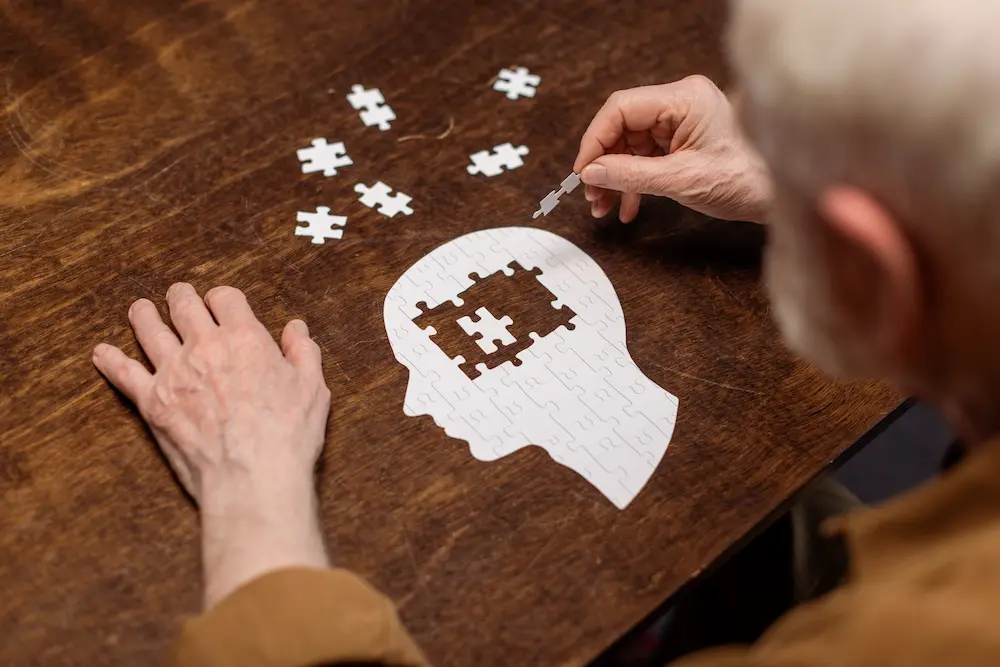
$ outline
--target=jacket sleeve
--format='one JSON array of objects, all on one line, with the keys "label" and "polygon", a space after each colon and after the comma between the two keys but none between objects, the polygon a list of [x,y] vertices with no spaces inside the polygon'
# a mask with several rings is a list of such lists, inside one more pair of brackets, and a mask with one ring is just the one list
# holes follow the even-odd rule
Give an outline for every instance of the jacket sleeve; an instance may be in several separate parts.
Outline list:
[{"label": "jacket sleeve", "polygon": [[388,667],[428,667],[428,662],[400,622],[392,602],[356,576],[344,570],[324,570],[300,568],[272,572],[244,585],[203,615],[186,622],[168,664],[172,667],[308,667],[332,665],[382,665]]}]

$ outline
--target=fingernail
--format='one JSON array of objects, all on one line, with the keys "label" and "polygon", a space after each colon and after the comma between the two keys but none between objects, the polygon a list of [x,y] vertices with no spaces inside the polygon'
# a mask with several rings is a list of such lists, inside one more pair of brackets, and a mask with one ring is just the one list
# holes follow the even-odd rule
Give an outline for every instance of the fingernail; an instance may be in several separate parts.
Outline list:
[{"label": "fingernail", "polygon": [[583,182],[589,185],[599,186],[603,186],[607,184],[607,171],[605,167],[599,164],[593,164],[584,168],[580,175]]},{"label": "fingernail", "polygon": [[93,351],[93,356],[96,357],[102,356],[107,350],[109,346],[103,343],[99,343],[101,344],[96,345]]},{"label": "fingernail", "polygon": [[169,298],[172,293],[175,293],[181,290],[189,288],[194,289],[189,283],[183,282],[177,282],[170,285],[165,295]]},{"label": "fingernail", "polygon": [[293,320],[292,325],[295,331],[301,335],[307,336],[309,335],[309,331],[308,327],[304,321],[300,320]]}]

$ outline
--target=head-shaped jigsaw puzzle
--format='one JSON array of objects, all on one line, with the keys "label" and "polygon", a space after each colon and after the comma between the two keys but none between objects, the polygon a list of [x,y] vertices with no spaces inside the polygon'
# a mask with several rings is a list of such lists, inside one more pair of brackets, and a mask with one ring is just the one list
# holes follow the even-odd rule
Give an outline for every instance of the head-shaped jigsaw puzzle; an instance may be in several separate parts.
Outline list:
[{"label": "head-shaped jigsaw puzzle", "polygon": [[647,482],[667,449],[674,427],[678,400],[644,376],[627,352],[625,321],[615,290],[601,268],[577,246],[550,232],[531,228],[509,227],[476,232],[456,239],[431,252],[406,271],[387,294],[384,307],[385,326],[395,357],[410,370],[403,408],[406,416],[429,415],[448,435],[468,442],[473,457],[489,462],[532,444],[545,449],[554,460],[585,477],[619,508],[625,508]]}]

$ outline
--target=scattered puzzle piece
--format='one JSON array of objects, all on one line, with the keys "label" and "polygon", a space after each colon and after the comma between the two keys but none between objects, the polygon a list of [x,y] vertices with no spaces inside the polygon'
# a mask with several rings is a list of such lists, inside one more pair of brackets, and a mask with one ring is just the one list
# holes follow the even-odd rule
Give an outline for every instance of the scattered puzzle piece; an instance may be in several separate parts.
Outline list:
[{"label": "scattered puzzle piece", "polygon": [[365,89],[363,85],[355,83],[352,87],[352,93],[346,96],[353,109],[372,108],[386,103],[384,97],[379,89]]},{"label": "scattered puzzle piece", "polygon": [[329,177],[337,174],[337,169],[346,166],[353,165],[353,160],[347,155],[345,144],[341,142],[336,142],[332,144],[328,144],[325,138],[321,137],[312,141],[312,147],[297,150],[297,157],[302,163],[302,172],[306,174],[322,171],[325,176]]},{"label": "scattered puzzle piece", "polygon": [[362,195],[359,200],[362,204],[370,208],[378,206],[378,212],[390,218],[400,213],[411,216],[414,210],[407,205],[413,200],[410,196],[400,192],[390,196],[392,189],[380,180],[370,187],[360,183],[355,185],[354,191]]},{"label": "scattered puzzle piece", "polygon": [[360,84],[352,85],[352,93],[346,97],[355,110],[364,109],[359,115],[366,126],[378,126],[381,131],[390,130],[390,122],[396,119],[393,109],[385,103],[385,98],[379,89],[366,89]]},{"label": "scattered puzzle piece", "polygon": [[469,336],[473,336],[478,346],[487,354],[491,354],[500,349],[495,345],[496,341],[505,346],[513,344],[518,341],[506,328],[514,323],[508,315],[498,320],[486,307],[481,307],[475,311],[477,319],[466,316],[458,319],[457,323]]},{"label": "scattered puzzle piece", "polygon": [[295,231],[295,236],[311,236],[313,244],[324,244],[326,239],[341,239],[344,231],[340,229],[333,229],[333,226],[343,227],[348,219],[343,216],[330,215],[330,208],[325,206],[319,206],[314,213],[297,211],[297,221],[307,223],[306,227],[298,226]]},{"label": "scattered puzzle piece", "polygon": [[472,164],[467,167],[467,172],[472,175],[480,174],[490,177],[499,175],[506,169],[511,170],[524,165],[522,158],[529,153],[529,149],[523,145],[515,147],[509,142],[494,147],[492,155],[489,151],[480,151],[471,155]]},{"label": "scattered puzzle piece", "polygon": [[515,70],[501,69],[493,86],[494,90],[505,93],[509,99],[515,100],[521,97],[534,97],[538,85],[540,85],[541,79],[538,75],[531,74],[527,68],[519,67]]}]

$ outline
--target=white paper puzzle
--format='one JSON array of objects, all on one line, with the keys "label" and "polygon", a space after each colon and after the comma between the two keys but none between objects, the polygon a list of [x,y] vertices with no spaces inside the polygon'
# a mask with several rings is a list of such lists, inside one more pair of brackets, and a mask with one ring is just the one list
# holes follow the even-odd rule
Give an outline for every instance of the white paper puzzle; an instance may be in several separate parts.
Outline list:
[{"label": "white paper puzzle", "polygon": [[326,239],[342,239],[343,229],[333,229],[334,226],[343,227],[347,221],[347,217],[330,215],[330,207],[319,206],[314,213],[297,211],[297,221],[307,223],[306,227],[298,226],[295,231],[295,236],[312,236],[312,244],[324,244]]},{"label": "white paper puzzle", "polygon": [[572,192],[581,182],[580,176],[575,171],[562,181],[558,190],[552,191],[541,200],[539,209],[533,214],[533,218],[537,218],[542,215],[547,216],[558,204],[562,196]]},{"label": "white paper puzzle", "polygon": [[336,175],[338,168],[354,164],[352,160],[347,154],[345,144],[341,142],[336,142],[332,144],[328,144],[325,138],[321,137],[312,141],[312,147],[297,150],[297,157],[302,163],[302,172],[306,174],[317,172],[321,172],[327,177]]},{"label": "white paper puzzle", "polygon": [[[393,354],[410,372],[402,409],[407,416],[429,415],[448,436],[466,441],[474,458],[490,462],[533,444],[546,450],[553,460],[576,471],[603,493],[617,508],[625,509],[651,477],[671,441],[679,401],[644,375],[627,353],[625,319],[614,288],[596,262],[570,242],[545,230],[510,227],[470,233],[435,249],[407,270],[388,292],[384,304],[384,321]],[[496,280],[489,293],[511,294],[507,303],[484,303],[484,286]]]},{"label": "white paper puzzle", "polygon": [[520,167],[524,164],[522,158],[529,153],[529,149],[523,145],[515,147],[509,142],[494,147],[493,153],[483,150],[469,156],[473,164],[467,166],[467,172],[472,175],[480,174],[490,177],[500,175],[505,169],[510,170]]},{"label": "white paper puzzle", "polygon": [[385,103],[385,98],[379,89],[366,89],[360,84],[354,84],[352,88],[352,93],[346,96],[353,109],[361,110],[360,116],[365,126],[377,126],[382,131],[390,130],[390,122],[396,119],[393,109]]},{"label": "white paper puzzle", "polygon": [[392,189],[380,180],[370,187],[360,183],[355,185],[354,191],[362,195],[359,200],[362,204],[370,208],[378,206],[378,212],[391,218],[400,213],[408,216],[413,214],[413,209],[409,207],[412,197],[400,192],[390,196]]},{"label": "white paper puzzle", "polygon": [[514,323],[508,315],[500,319],[495,318],[485,306],[476,310],[477,319],[475,320],[468,316],[457,319],[457,323],[467,334],[473,338],[478,346],[485,352],[489,354],[495,352],[499,349],[495,343],[499,342],[504,346],[516,343],[516,339],[506,328]]},{"label": "white paper puzzle", "polygon": [[519,67],[514,70],[503,68],[499,72],[492,89],[505,93],[509,99],[515,100],[521,97],[534,97],[537,88],[540,84],[541,78],[537,75],[531,74],[526,67]]}]

